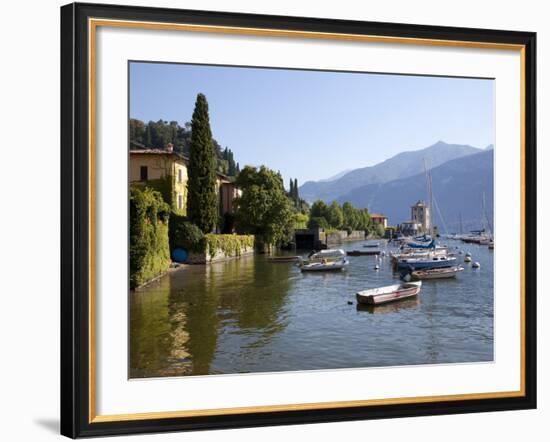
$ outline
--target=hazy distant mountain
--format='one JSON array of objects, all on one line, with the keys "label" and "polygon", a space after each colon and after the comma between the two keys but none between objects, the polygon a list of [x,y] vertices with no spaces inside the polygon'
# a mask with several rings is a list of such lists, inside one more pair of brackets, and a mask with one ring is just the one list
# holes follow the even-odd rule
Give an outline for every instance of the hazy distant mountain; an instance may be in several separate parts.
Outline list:
[{"label": "hazy distant mountain", "polygon": [[433,145],[421,150],[403,152],[377,165],[353,170],[336,179],[329,181],[309,181],[303,184],[299,189],[301,197],[310,202],[319,199],[329,202],[359,187],[370,184],[378,184],[415,175],[424,172],[424,160],[429,169],[440,165],[448,161],[476,153],[483,150],[467,145],[460,145],[450,144],[440,141]]},{"label": "hazy distant mountain", "polygon": [[318,182],[329,182],[334,181],[340,178],[346,174],[353,170],[354,169],[347,169],[345,170],[340,172],[328,178],[324,179],[318,180]]},{"label": "hazy distant mountain", "polygon": [[[477,153],[448,161],[431,170],[433,194],[435,200],[450,233],[459,231],[459,217],[462,216],[464,231],[479,228],[481,224],[483,194],[485,194],[485,210],[490,220],[493,216],[493,149],[486,149]],[[395,180],[381,184],[370,184],[356,188],[346,194],[341,195],[337,200],[341,203],[348,201],[359,207],[367,207],[374,212],[382,213],[389,217],[389,223],[395,225],[410,219],[410,206],[420,199],[427,200],[426,174],[423,172],[407,178]],[[439,213],[435,209],[435,224],[439,227],[441,232],[446,233]]]}]

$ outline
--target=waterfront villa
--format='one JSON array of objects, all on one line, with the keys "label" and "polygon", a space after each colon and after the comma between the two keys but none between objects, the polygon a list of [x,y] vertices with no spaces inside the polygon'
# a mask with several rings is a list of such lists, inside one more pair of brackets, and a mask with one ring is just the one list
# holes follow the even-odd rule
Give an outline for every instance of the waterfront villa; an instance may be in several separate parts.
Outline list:
[{"label": "waterfront villa", "polygon": [[[181,215],[186,215],[188,169],[189,159],[185,156],[174,151],[172,144],[168,144],[164,149],[148,148],[132,145],[130,150],[129,171],[129,180],[131,185],[143,185],[147,183],[161,192],[164,198],[172,207],[175,212]],[[240,195],[240,191],[227,175],[217,172],[216,191],[219,197],[219,204],[220,216],[234,212],[233,202],[235,198]]]},{"label": "waterfront villa", "polygon": [[387,222],[388,218],[384,215],[382,214],[374,213],[370,215],[371,220],[373,224],[378,225],[378,224],[382,225],[385,230],[387,227]]}]

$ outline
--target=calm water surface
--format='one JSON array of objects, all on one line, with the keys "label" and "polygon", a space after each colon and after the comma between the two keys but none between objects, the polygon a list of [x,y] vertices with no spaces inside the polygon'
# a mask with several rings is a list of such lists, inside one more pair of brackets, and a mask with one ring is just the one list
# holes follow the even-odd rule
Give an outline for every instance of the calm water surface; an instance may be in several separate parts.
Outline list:
[{"label": "calm water surface", "polygon": [[[472,269],[469,264],[463,264],[465,270],[456,279],[424,281],[419,298],[367,309],[359,309],[355,300],[355,291],[399,282],[392,273],[390,257],[380,258],[380,271],[374,271],[375,256],[349,257],[350,263],[346,271],[339,273],[303,273],[292,263],[269,263],[263,255],[204,266],[189,266],[171,273],[149,287],[130,294],[130,377],[173,376],[364,367],[377,366],[492,361],[493,357],[493,253],[484,246],[445,241],[450,245],[472,253],[473,260],[481,263],[481,269]],[[362,241],[343,245],[344,249],[362,249]],[[462,263],[463,255],[457,255],[457,260]]]}]

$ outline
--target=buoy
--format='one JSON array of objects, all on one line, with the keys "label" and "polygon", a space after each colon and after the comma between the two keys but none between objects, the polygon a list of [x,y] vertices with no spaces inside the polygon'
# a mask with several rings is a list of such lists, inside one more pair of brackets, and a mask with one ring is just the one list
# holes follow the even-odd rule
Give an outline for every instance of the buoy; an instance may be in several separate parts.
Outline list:
[{"label": "buoy", "polygon": [[465,256],[470,257],[472,256],[470,252],[467,252],[465,255]]},{"label": "buoy", "polygon": [[479,262],[475,262],[472,264],[472,268],[480,268],[480,264]]},{"label": "buoy", "polygon": [[464,259],[464,263],[465,262],[467,263],[472,261],[471,257],[467,255],[466,255]]},{"label": "buoy", "polygon": [[380,268],[378,264],[377,263],[374,267],[374,270],[379,270],[379,268]]},{"label": "buoy", "polygon": [[461,255],[463,254],[463,251],[461,250],[459,250],[458,254]]},{"label": "buoy", "polygon": [[351,301],[346,302],[349,304],[347,305],[353,305],[353,302]]},{"label": "buoy", "polygon": [[186,262],[188,257],[188,253],[186,249],[177,248],[173,250],[172,256],[173,260],[177,263],[184,263]]}]

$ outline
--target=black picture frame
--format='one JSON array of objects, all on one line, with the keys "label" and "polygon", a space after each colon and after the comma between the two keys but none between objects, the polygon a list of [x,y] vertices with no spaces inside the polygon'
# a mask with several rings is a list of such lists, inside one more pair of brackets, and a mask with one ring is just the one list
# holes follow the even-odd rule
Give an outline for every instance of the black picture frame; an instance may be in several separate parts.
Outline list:
[{"label": "black picture frame", "polygon": [[[536,408],[536,158],[536,33],[523,32],[324,19],[141,7],[72,3],[61,8],[61,386],[61,433],[71,438],[123,434],[245,427],[433,415]],[[88,20],[94,18],[170,23],[178,23],[263,29],[274,29],[323,33],[333,33],[520,45],[524,46],[524,142],[525,146],[524,213],[525,268],[523,285],[525,293],[524,374],[524,396],[508,397],[347,407],[207,416],[160,418],[98,422],[90,421],[90,341],[89,266],[90,246],[87,234],[90,224],[89,202],[90,198],[89,173],[90,159],[88,150],[89,128],[89,79],[88,75],[89,37]]]}]

